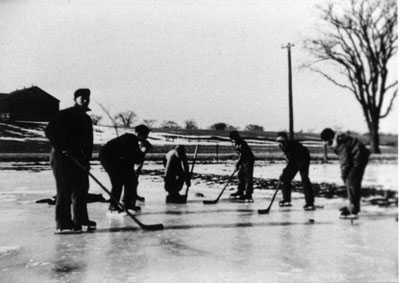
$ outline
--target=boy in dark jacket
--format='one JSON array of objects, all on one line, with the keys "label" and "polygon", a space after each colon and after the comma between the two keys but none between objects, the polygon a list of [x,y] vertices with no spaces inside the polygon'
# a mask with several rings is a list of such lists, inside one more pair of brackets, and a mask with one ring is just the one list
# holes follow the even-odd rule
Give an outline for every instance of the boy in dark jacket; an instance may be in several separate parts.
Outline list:
[{"label": "boy in dark jacket", "polygon": [[[78,89],[74,94],[75,106],[62,110],[50,121],[45,129],[45,133],[52,146],[50,161],[56,182],[57,190],[55,210],[56,226],[56,233],[78,233],[82,231],[82,225],[92,229],[96,228],[96,223],[88,219],[87,202],[87,198],[89,187],[88,173],[83,170],[70,159],[74,158],[89,170],[93,147],[93,130],[91,118],[85,113],[89,110],[90,94],[90,89]],[[73,220],[71,214],[71,203],[72,201]]]},{"label": "boy in dark jacket", "polygon": [[179,145],[174,149],[169,151],[166,155],[164,159],[165,172],[164,177],[165,185],[165,189],[168,193],[166,200],[167,203],[186,203],[186,197],[179,194],[183,187],[184,182],[187,186],[191,186],[189,167],[186,154],[185,149],[183,145]]},{"label": "boy in dark jacket", "polygon": [[340,209],[341,211],[340,218],[356,218],[360,210],[361,186],[363,176],[369,159],[370,151],[366,148],[364,144],[357,139],[339,132],[335,133],[332,129],[327,128],[322,131],[320,136],[323,141],[332,148],[339,158],[342,179],[346,186],[349,200],[349,205]]},{"label": "boy in dark jacket", "polygon": [[[147,140],[150,129],[144,125],[140,125],[134,128],[136,135],[128,133],[111,140],[108,142],[100,149],[99,158],[103,167],[109,175],[112,186],[111,194],[114,199],[119,202],[122,192],[122,187],[124,187],[124,195],[123,200],[125,208],[137,211],[140,210],[140,206],[136,206],[138,179],[144,161],[145,155],[151,148],[151,144]],[[116,203],[111,199],[111,203],[108,209],[112,212],[121,212]],[[135,164],[138,165],[135,172]]]},{"label": "boy in dark jacket", "polygon": [[252,197],[253,189],[253,174],[255,157],[247,143],[244,139],[242,139],[237,131],[230,131],[230,138],[234,148],[237,152],[239,156],[239,159],[236,164],[236,170],[238,170],[238,176],[239,182],[237,191],[229,196],[235,198],[239,198],[240,201],[253,201]]},{"label": "boy in dark jacket", "polygon": [[279,132],[276,139],[279,143],[280,147],[283,151],[287,160],[287,164],[282,173],[280,179],[283,184],[282,189],[283,200],[279,202],[279,206],[291,206],[291,183],[297,172],[300,172],[302,182],[305,196],[305,201],[304,210],[314,210],[314,195],[311,183],[309,177],[310,155],[308,149],[301,144],[297,141],[292,140],[288,140],[287,132]]}]

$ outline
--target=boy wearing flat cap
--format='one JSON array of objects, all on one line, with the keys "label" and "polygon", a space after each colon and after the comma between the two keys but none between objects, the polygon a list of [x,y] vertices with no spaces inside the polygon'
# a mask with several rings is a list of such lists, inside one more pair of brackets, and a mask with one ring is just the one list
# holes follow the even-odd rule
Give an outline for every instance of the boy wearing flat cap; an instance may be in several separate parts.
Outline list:
[{"label": "boy wearing flat cap", "polygon": [[311,182],[309,178],[310,155],[309,150],[297,141],[293,140],[288,140],[287,132],[278,132],[276,140],[278,142],[280,147],[284,153],[287,161],[287,164],[282,173],[279,180],[283,183],[282,190],[283,200],[279,202],[279,206],[291,206],[291,182],[297,173],[300,172],[300,174],[303,186],[305,199],[305,205],[303,206],[304,210],[315,210],[314,201],[314,194]]},{"label": "boy wearing flat cap", "polygon": [[339,132],[335,132],[330,128],[326,128],[321,132],[320,136],[326,145],[330,146],[339,158],[342,179],[346,186],[349,200],[349,205],[341,208],[340,218],[344,219],[351,218],[349,219],[357,218],[357,216],[360,211],[361,185],[364,173],[369,160],[370,152],[361,141],[356,138],[350,136]]},{"label": "boy wearing flat cap", "polygon": [[231,194],[230,197],[237,199],[244,202],[253,202],[252,193],[253,195],[253,176],[255,157],[251,149],[247,143],[240,135],[238,131],[231,131],[229,134],[232,145],[240,157],[236,163],[236,171],[238,171],[238,180],[239,178],[238,188],[237,192]]},{"label": "boy wearing flat cap", "polygon": [[[69,108],[62,110],[50,121],[45,129],[46,136],[50,141],[52,147],[51,151],[50,162],[55,178],[57,190],[55,210],[56,229],[56,233],[78,233],[82,231],[82,226],[87,226],[88,229],[96,229],[96,222],[89,220],[87,208],[87,199],[89,187],[88,173],[86,172],[71,160],[70,156],[77,160],[89,170],[93,147],[93,131],[92,120],[86,112],[91,110],[88,107],[90,100],[90,90],[85,88],[76,90],[74,94],[75,105]],[[71,215],[71,201],[72,203],[73,218]]]},{"label": "boy wearing flat cap", "polygon": [[[138,181],[138,177],[141,172],[146,153],[153,147],[151,145],[147,140],[150,129],[144,125],[139,125],[135,127],[135,134],[130,133],[126,133],[109,141],[100,149],[99,158],[102,165],[108,174],[112,185],[111,193],[112,197],[111,203],[109,209],[112,212],[122,212],[116,201],[120,202],[123,187],[124,191],[123,201],[125,209],[139,211],[140,207],[136,205],[136,200],[140,199],[137,193]],[[135,164],[138,167],[135,169]]]}]

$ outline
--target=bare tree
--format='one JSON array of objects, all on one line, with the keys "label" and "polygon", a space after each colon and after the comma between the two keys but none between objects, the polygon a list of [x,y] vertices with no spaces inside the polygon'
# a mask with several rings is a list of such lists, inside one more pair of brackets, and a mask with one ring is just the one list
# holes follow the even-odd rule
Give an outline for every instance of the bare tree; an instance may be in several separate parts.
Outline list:
[{"label": "bare tree", "polygon": [[[388,81],[388,65],[397,52],[397,0],[351,0],[337,4],[330,4],[324,8],[319,6],[326,30],[317,38],[305,40],[305,47],[318,60],[305,66],[320,74],[336,85],[350,91],[361,105],[369,130],[371,150],[375,153],[380,153],[379,142],[379,121],[388,115],[391,110],[398,91],[398,80]],[[332,75],[322,68],[329,61],[340,69],[339,73]],[[347,2],[349,6],[337,6]]]},{"label": "bare tree", "polygon": [[90,115],[93,125],[99,125],[99,123],[102,119],[103,117],[99,115],[93,114],[91,115]]},{"label": "bare tree", "polygon": [[187,120],[184,121],[185,127],[185,129],[198,129],[198,126],[195,120],[191,119]]},{"label": "bare tree", "polygon": [[131,128],[137,116],[133,111],[127,110],[128,111],[121,112],[115,115],[114,119],[123,127],[126,128]]},{"label": "bare tree", "polygon": [[246,126],[245,129],[245,130],[250,131],[264,131],[264,127],[262,126],[257,125],[253,124],[250,124]]},{"label": "bare tree", "polygon": [[223,130],[223,131],[227,130],[231,131],[233,130],[237,130],[238,128],[223,122],[218,122],[220,123],[216,123],[210,126],[209,128],[215,130]]},{"label": "bare tree", "polygon": [[162,125],[161,126],[161,127],[166,128],[174,129],[178,129],[182,128],[175,122],[170,120],[166,121],[163,121]]},{"label": "bare tree", "polygon": [[118,125],[115,119],[111,116],[110,112],[106,107],[99,103],[97,103],[100,107],[106,114],[109,118],[111,122],[116,133],[117,138],[119,135],[118,129]]},{"label": "bare tree", "polygon": [[210,126],[210,129],[217,130],[221,130],[225,131],[228,127],[228,124],[227,124],[223,122],[218,122],[220,123],[216,123]]},{"label": "bare tree", "polygon": [[153,119],[146,119],[144,120],[143,121],[143,122],[147,127],[152,128],[153,128],[153,126],[157,120]]}]

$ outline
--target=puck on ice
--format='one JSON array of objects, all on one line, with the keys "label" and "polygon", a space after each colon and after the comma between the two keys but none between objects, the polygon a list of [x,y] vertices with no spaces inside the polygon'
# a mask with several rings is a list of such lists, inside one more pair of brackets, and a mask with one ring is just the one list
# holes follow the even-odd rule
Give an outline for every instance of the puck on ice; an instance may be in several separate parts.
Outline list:
[{"label": "puck on ice", "polygon": [[310,224],[311,223],[314,223],[315,222],[314,219],[309,219]]}]

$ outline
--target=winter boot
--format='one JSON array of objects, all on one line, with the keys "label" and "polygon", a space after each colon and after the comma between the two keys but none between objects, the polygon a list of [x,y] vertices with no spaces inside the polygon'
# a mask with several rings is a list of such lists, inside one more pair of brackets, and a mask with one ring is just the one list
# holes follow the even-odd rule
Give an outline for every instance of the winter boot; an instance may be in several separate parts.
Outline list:
[{"label": "winter boot", "polygon": [[70,227],[61,228],[57,228],[55,232],[55,234],[78,234],[82,233],[82,227],[79,225],[72,224]]},{"label": "winter boot", "polygon": [[145,202],[145,198],[141,196],[137,195],[136,196],[136,200],[141,202]]},{"label": "winter boot", "polygon": [[112,204],[109,206],[109,211],[112,213],[122,213],[124,210]]},{"label": "winter boot", "polygon": [[91,231],[96,230],[96,225],[97,225],[95,221],[88,220],[88,221],[82,224],[82,226],[87,226],[87,231]]},{"label": "winter boot", "polygon": [[358,219],[358,215],[356,214],[348,214],[350,215],[342,216],[341,214],[340,219],[347,219],[351,220]]},{"label": "winter boot", "polygon": [[316,208],[312,203],[311,205],[307,204],[303,206],[303,209],[306,211],[312,211],[316,209]]},{"label": "winter boot", "polygon": [[244,194],[246,195],[242,195],[238,200],[240,202],[254,202],[254,201],[251,194]]},{"label": "winter boot", "polygon": [[141,211],[141,207],[137,206],[133,203],[127,203],[126,205],[125,203],[125,208],[128,210],[134,210],[135,212],[139,212]]},{"label": "winter boot", "polygon": [[357,213],[351,213],[347,207],[342,207],[340,210],[341,212],[339,216],[340,219],[356,219],[358,218]]},{"label": "winter boot", "polygon": [[230,198],[231,198],[235,199],[240,198],[244,196],[244,192],[239,190],[237,192],[230,194]]},{"label": "winter boot", "polygon": [[286,201],[282,200],[283,201],[279,201],[279,206],[282,207],[291,207],[292,206],[290,201]]}]

